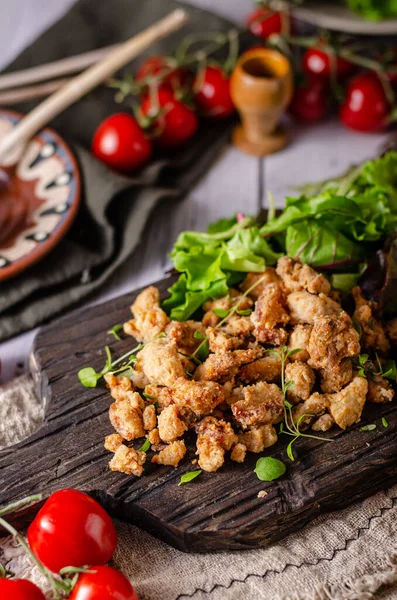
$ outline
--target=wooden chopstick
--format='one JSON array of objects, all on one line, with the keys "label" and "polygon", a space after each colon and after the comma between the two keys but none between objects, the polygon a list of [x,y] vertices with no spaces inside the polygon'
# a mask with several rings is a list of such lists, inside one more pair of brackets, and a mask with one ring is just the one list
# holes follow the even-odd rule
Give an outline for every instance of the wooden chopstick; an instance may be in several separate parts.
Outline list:
[{"label": "wooden chopstick", "polygon": [[70,81],[70,78],[63,78],[35,85],[11,89],[6,91],[0,92],[0,107],[9,106],[16,104],[33,101],[50,95],[61,88],[64,85]]},{"label": "wooden chopstick", "polygon": [[0,159],[7,159],[7,153],[18,144],[24,144],[40,129],[61,112],[108,78],[155,42],[167,36],[181,28],[188,20],[188,13],[180,7],[118,47],[112,54],[73,78],[48,98],[42,102],[16,124],[13,129],[0,140]]},{"label": "wooden chopstick", "polygon": [[94,50],[81,54],[34,67],[6,74],[0,75],[0,90],[5,90],[53,79],[80,72],[108,56],[118,48],[121,44],[116,44],[99,49]]}]

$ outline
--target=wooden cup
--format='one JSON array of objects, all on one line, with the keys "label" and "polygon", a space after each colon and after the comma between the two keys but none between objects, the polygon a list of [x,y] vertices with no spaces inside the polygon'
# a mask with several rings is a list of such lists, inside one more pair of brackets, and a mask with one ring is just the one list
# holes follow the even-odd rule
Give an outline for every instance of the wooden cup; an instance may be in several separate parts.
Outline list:
[{"label": "wooden cup", "polygon": [[257,156],[263,156],[280,150],[286,145],[287,139],[285,131],[279,124],[282,116],[292,97],[293,89],[293,78],[291,64],[285,56],[276,50],[262,48],[249,50],[242,55],[238,61],[231,77],[231,95],[234,103],[240,115],[242,123],[236,127],[233,133],[233,144],[244,152]]}]

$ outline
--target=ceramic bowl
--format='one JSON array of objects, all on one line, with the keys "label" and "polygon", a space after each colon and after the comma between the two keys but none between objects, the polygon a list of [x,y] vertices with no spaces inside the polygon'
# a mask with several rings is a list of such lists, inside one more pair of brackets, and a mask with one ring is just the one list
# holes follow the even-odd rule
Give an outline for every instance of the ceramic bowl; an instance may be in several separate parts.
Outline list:
[{"label": "ceramic bowl", "polygon": [[[0,184],[0,282],[20,273],[46,256],[63,238],[71,226],[77,214],[80,202],[81,181],[77,163],[70,149],[60,136],[52,130],[46,128],[39,132],[27,145],[15,169],[15,173],[9,186]],[[5,135],[23,116],[12,111],[0,110],[0,138]]]}]

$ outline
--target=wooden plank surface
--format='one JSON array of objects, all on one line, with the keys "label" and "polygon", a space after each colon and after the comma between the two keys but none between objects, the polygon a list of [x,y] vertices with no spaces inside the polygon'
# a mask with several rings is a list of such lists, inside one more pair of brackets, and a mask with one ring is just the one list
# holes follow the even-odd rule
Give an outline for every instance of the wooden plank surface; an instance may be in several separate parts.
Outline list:
[{"label": "wooden plank surface", "polygon": [[[46,418],[43,427],[30,438],[13,447],[0,452],[0,505],[6,505],[14,500],[40,491],[47,495],[57,489],[73,486],[92,493],[112,515],[131,522],[184,551],[205,552],[263,547],[299,529],[319,514],[347,506],[397,481],[397,406],[389,404],[366,406],[361,423],[345,432],[334,430],[325,434],[335,440],[332,444],[314,440],[300,440],[295,444],[296,461],[288,462],[287,474],[275,482],[266,483],[258,480],[253,471],[258,455],[251,454],[245,464],[237,464],[227,459],[225,466],[215,474],[204,473],[194,483],[181,487],[177,485],[181,474],[192,469],[191,462],[194,456],[194,444],[188,445],[188,454],[177,469],[154,465],[149,461],[141,478],[113,472],[107,467],[110,455],[103,447],[104,437],[112,431],[108,416],[108,406],[112,402],[108,390],[102,385],[95,389],[83,388],[76,377],[77,371],[89,363],[99,370],[104,362],[104,346],[109,343],[115,357],[131,348],[131,338],[117,342],[105,333],[113,324],[127,320],[134,293],[88,309],[81,309],[42,329],[36,341],[32,364],[39,393],[46,403]],[[286,439],[281,435],[279,442],[265,453],[285,460]],[[376,431],[361,432],[360,427],[366,423],[377,423]],[[169,278],[158,285],[163,295],[170,283]],[[389,426],[385,430],[381,424],[381,417],[386,415]],[[264,499],[257,496],[262,489],[269,494]]]}]

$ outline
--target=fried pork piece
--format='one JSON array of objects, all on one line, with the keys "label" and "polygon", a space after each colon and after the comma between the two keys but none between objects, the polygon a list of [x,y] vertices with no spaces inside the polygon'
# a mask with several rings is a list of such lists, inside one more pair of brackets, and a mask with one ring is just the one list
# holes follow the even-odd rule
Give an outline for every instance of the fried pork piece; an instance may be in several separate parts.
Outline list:
[{"label": "fried pork piece", "polygon": [[194,337],[195,333],[200,333],[204,338],[205,334],[205,328],[201,322],[191,320],[187,320],[186,322],[171,321],[167,326],[165,330],[168,337],[169,341],[185,354],[192,354],[200,344],[202,340],[198,339]]},{"label": "fried pork piece", "polygon": [[230,457],[234,462],[243,463],[245,459],[246,455],[247,449],[245,445],[241,443],[238,443],[233,446],[230,456]]},{"label": "fried pork piece", "polygon": [[138,477],[142,475],[144,469],[142,465],[146,462],[146,454],[143,452],[137,451],[124,445],[120,445],[117,449],[112,459],[109,464],[111,470],[121,472],[130,475],[132,474]]},{"label": "fried pork piece", "polygon": [[258,299],[265,289],[269,283],[282,283],[274,268],[270,267],[267,267],[264,273],[248,273],[246,277],[239,287],[244,293],[253,286],[260,280],[263,280],[253,288],[249,295],[251,298]]},{"label": "fried pork piece", "polygon": [[276,283],[269,283],[266,287],[255,303],[255,309],[250,317],[251,321],[254,326],[254,334],[258,342],[274,345],[282,345],[286,343],[287,337],[287,332],[281,327],[288,323],[290,318],[286,308],[286,297],[280,285]]},{"label": "fried pork piece", "polygon": [[[145,432],[143,424],[142,410],[138,405],[138,401],[133,398],[132,401],[128,398],[117,401],[112,404],[109,409],[109,419],[114,428],[125,440],[130,441],[144,436]],[[134,395],[139,396],[139,394],[129,392]]]},{"label": "fried pork piece", "polygon": [[[296,424],[300,418],[300,427],[311,422],[312,417],[321,416],[327,411],[329,406],[329,402],[328,395],[323,395],[315,391],[307,400],[300,404],[296,406],[293,412],[293,417]],[[310,415],[312,416],[303,417],[303,415]]]},{"label": "fried pork piece", "polygon": [[273,445],[277,442],[277,434],[275,429],[271,423],[257,427],[250,428],[249,430],[238,435],[239,442],[246,446],[248,452],[257,453],[263,452],[267,448]]},{"label": "fried pork piece", "polygon": [[149,431],[155,428],[157,423],[156,408],[152,405],[147,405],[144,410],[143,413],[143,421],[144,429],[148,431]]},{"label": "fried pork piece", "polygon": [[348,386],[344,388],[339,392],[332,394],[327,394],[326,397],[329,403],[329,411],[338,426],[344,429],[360,420],[363,408],[365,403],[368,390],[368,381],[364,378],[356,376]]},{"label": "fried pork piece", "polygon": [[236,394],[243,394],[243,399],[233,403],[231,407],[234,416],[239,425],[245,428],[252,426],[275,422],[281,414],[283,410],[283,396],[278,386],[274,384],[269,384],[265,382],[259,382],[256,384],[244,387],[240,390],[236,390]]},{"label": "fried pork piece", "polygon": [[289,360],[293,362],[296,361],[303,362],[307,362],[309,358],[309,354],[308,349],[312,327],[311,325],[297,324],[293,329],[290,336],[288,344],[288,351],[299,349],[301,349],[301,351],[294,354],[289,357]]},{"label": "fried pork piece", "polygon": [[351,358],[346,358],[338,364],[334,365],[328,365],[325,369],[321,369],[320,372],[321,388],[324,393],[333,393],[337,392],[350,383],[353,378],[353,367]]},{"label": "fried pork piece", "polygon": [[128,395],[127,392],[133,392],[133,386],[132,382],[129,378],[125,377],[117,377],[112,374],[105,374],[104,378],[110,390],[111,395],[116,401],[125,399]]},{"label": "fried pork piece", "polygon": [[145,386],[144,392],[148,399],[158,403],[158,408],[162,409],[174,403],[171,389],[163,386],[149,384]]},{"label": "fried pork piece", "polygon": [[120,434],[116,433],[108,435],[105,439],[105,441],[104,445],[105,449],[109,451],[114,453],[121,444],[122,446],[123,438]]},{"label": "fried pork piece", "polygon": [[230,424],[223,420],[219,420],[214,417],[206,417],[196,425],[197,439],[197,453],[199,457],[198,464],[204,471],[213,472],[217,470],[223,465],[225,452],[238,442],[237,436],[234,432]]},{"label": "fried pork piece", "polygon": [[289,309],[291,318],[291,323],[294,324],[304,323],[313,325],[316,319],[323,316],[329,315],[338,316],[342,311],[341,306],[324,294],[314,295],[306,291],[300,291],[298,292],[293,292],[287,296],[287,305]]},{"label": "fried pork piece", "polygon": [[157,454],[152,457],[152,462],[159,464],[176,467],[185,455],[186,453],[186,446],[184,440],[178,440],[173,442],[168,445]]},{"label": "fried pork piece", "polygon": [[161,442],[158,428],[155,428],[148,432],[147,438],[152,446],[156,446],[160,444],[160,442]]},{"label": "fried pork piece", "polygon": [[362,294],[360,287],[358,287],[353,288],[352,293],[355,303],[355,310],[353,314],[353,320],[359,324],[362,330],[361,339],[361,344],[364,349],[373,350],[377,351],[383,354],[387,354],[390,349],[390,344],[381,325],[375,316],[375,304],[367,301]]},{"label": "fried pork piece", "polygon": [[311,334],[309,344],[309,350],[310,358],[308,362],[313,367],[318,369],[331,368],[340,363],[343,359],[358,355],[360,351],[359,333],[354,329],[353,324],[348,314],[343,311],[337,317],[328,315],[316,319]]},{"label": "fried pork piece", "polygon": [[326,413],[321,416],[312,424],[311,429],[315,431],[319,431],[324,432],[329,430],[335,423],[334,419],[333,418],[330,414]]},{"label": "fried pork piece", "polygon": [[202,322],[205,327],[214,327],[218,325],[222,319],[214,311],[214,309],[229,310],[238,303],[238,310],[246,310],[251,308],[253,304],[252,299],[239,293],[236,289],[230,289],[228,294],[222,297],[212,301],[204,302],[203,309],[205,313],[203,317]]},{"label": "fried pork piece", "polygon": [[392,401],[394,396],[394,391],[391,385],[390,381],[376,374],[373,378],[368,380],[368,386],[367,401],[374,403],[382,403]]},{"label": "fried pork piece", "polygon": [[149,381],[143,371],[143,367],[142,362],[139,358],[139,354],[136,363],[134,364],[134,368],[130,377],[133,385],[140,389],[144,389],[147,384],[148,386]]},{"label": "fried pork piece", "polygon": [[172,397],[175,404],[179,407],[186,407],[190,409],[197,415],[209,414],[216,406],[224,401],[225,395],[222,386],[212,381],[192,381],[181,378],[176,381],[172,387]]},{"label": "fried pork piece", "polygon": [[124,324],[124,330],[126,334],[134,337],[137,341],[148,342],[154,338],[160,333],[164,331],[169,321],[169,319],[165,312],[160,308],[160,294],[157,288],[150,286],[140,293],[131,307],[131,311],[135,319],[128,321]]},{"label": "fried pork piece", "polygon": [[263,348],[256,347],[251,349],[230,351],[222,353],[211,353],[204,363],[198,366],[194,374],[194,380],[220,381],[224,379],[230,380],[237,375],[240,367],[253,361],[260,357],[263,353]]},{"label": "fried pork piece", "polygon": [[171,405],[168,407],[163,409],[158,418],[158,429],[160,438],[165,442],[172,442],[183,435],[187,428],[184,422],[179,417],[179,408],[175,405]]},{"label": "fried pork piece", "polygon": [[303,264],[298,260],[292,259],[284,255],[278,262],[276,271],[283,282],[287,292],[292,292],[305,290],[312,294],[318,294],[322,293],[328,295],[331,290],[331,285],[324,275],[320,274],[315,271],[307,264]]},{"label": "fried pork piece", "polygon": [[281,375],[281,361],[279,356],[269,354],[243,367],[238,371],[238,378],[245,383],[253,383],[259,381],[265,381],[270,383],[279,382]]},{"label": "fried pork piece", "polygon": [[387,322],[386,327],[386,331],[389,338],[393,346],[397,345],[397,317],[396,317]]},{"label": "fried pork piece", "polygon": [[285,377],[286,381],[292,381],[293,385],[289,388],[287,393],[288,399],[293,403],[297,403],[303,400],[308,400],[315,382],[315,376],[313,371],[309,365],[302,362],[297,361],[292,363],[287,364],[285,370]]},{"label": "fried pork piece", "polygon": [[219,328],[212,327],[208,327],[206,331],[211,352],[223,352],[233,350],[244,347],[248,342],[253,330],[253,325],[248,317],[240,316],[232,316],[225,324],[225,325]]},{"label": "fried pork piece", "polygon": [[143,349],[139,352],[138,357],[141,362],[143,371],[150,383],[170,387],[179,378],[187,376],[176,349],[166,338],[159,338],[146,344]]}]

